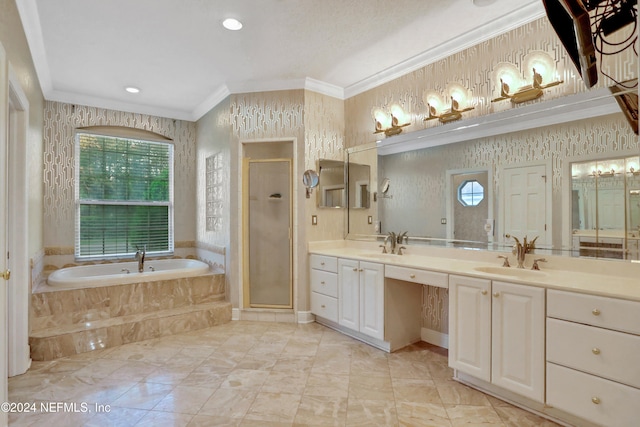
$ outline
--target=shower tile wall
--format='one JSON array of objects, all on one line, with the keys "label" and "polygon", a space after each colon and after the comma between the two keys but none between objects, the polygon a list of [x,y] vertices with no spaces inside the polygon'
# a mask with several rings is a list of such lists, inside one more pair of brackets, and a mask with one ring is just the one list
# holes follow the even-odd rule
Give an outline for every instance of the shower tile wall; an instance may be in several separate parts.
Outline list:
[{"label": "shower tile wall", "polygon": [[46,251],[73,255],[75,216],[74,181],[75,165],[74,161],[75,129],[79,127],[92,126],[123,126],[155,132],[172,139],[174,144],[175,180],[174,202],[175,206],[175,234],[176,248],[187,246],[193,247],[196,234],[194,222],[196,193],[195,148],[196,127],[195,123],[152,116],[56,102],[46,101],[44,113],[44,245]]}]

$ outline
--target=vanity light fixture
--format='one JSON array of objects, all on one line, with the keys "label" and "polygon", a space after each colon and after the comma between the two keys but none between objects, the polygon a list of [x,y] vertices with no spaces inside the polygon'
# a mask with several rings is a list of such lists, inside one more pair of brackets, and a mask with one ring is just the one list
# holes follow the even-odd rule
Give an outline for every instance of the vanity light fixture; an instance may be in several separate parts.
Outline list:
[{"label": "vanity light fixture", "polygon": [[448,97],[450,101],[449,108],[441,113],[437,112],[442,109],[443,103],[440,97],[436,93],[432,92],[427,93],[423,96],[423,100],[428,109],[428,115],[423,119],[426,121],[437,119],[442,123],[446,123],[458,120],[462,118],[461,113],[473,110],[474,106],[465,106],[470,98],[467,89],[458,84],[450,84],[448,88]]},{"label": "vanity light fixture", "polygon": [[380,109],[376,109],[372,112],[375,124],[375,130],[374,134],[384,133],[386,137],[400,134],[402,132],[402,128],[411,124],[406,117],[406,115],[401,107],[397,104],[393,104],[390,108],[388,113]]},{"label": "vanity light fixture", "polygon": [[[553,59],[545,52],[536,51],[526,55],[524,63],[525,69],[532,70],[532,84],[521,84],[515,92],[510,93],[513,85],[518,83],[517,81],[521,79],[516,67],[511,64],[503,63],[498,65],[494,74],[499,81],[500,96],[491,101],[494,102],[510,99],[512,103],[516,104],[536,99],[543,95],[543,90],[563,83],[562,80],[551,81],[554,78],[555,66]],[[550,81],[552,83],[543,84],[544,81]]]}]

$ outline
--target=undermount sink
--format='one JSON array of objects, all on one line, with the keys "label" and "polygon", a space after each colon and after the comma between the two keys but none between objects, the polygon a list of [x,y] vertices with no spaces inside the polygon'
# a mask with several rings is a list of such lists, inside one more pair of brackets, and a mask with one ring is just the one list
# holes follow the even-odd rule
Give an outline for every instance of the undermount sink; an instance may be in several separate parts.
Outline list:
[{"label": "undermount sink", "polygon": [[503,267],[487,266],[485,267],[475,267],[474,270],[485,273],[515,277],[526,278],[541,278],[547,274],[538,270],[522,269],[511,267]]},{"label": "undermount sink", "polygon": [[385,253],[361,253],[360,256],[368,258],[371,258],[380,260],[384,260],[397,259],[397,258],[403,256],[401,255]]}]

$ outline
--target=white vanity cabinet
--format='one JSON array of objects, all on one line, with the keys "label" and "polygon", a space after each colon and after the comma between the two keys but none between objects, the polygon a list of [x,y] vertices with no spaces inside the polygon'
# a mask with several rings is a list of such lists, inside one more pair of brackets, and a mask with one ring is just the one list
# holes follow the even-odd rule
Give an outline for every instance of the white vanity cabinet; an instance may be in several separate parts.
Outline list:
[{"label": "white vanity cabinet", "polygon": [[338,323],[343,326],[380,340],[384,340],[384,265],[382,264],[339,258],[338,263]]},{"label": "white vanity cabinet", "polygon": [[603,426],[626,426],[637,425],[640,415],[640,302],[554,290],[549,290],[547,301],[547,404]]},{"label": "white vanity cabinet", "polygon": [[545,341],[545,289],[536,287],[463,276],[449,275],[449,364],[452,368],[502,388],[539,402],[544,402],[545,358],[544,347]]},{"label": "white vanity cabinet", "polygon": [[315,315],[329,320],[333,322],[338,322],[338,289],[337,258],[318,255],[310,255],[310,262],[311,268],[310,273],[311,295],[311,312]]}]

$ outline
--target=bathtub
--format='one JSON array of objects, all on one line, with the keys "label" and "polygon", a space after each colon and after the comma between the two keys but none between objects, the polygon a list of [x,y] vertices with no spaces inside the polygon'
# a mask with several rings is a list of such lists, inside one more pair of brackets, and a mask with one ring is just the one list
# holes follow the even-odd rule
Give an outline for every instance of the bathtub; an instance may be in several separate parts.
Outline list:
[{"label": "bathtub", "polygon": [[49,286],[60,288],[83,288],[127,284],[151,281],[164,280],[196,276],[209,272],[209,265],[201,261],[190,259],[165,259],[163,260],[147,260],[144,265],[144,272],[138,273],[138,262],[132,262],[92,265],[76,266],[59,269],[50,274],[47,280]]}]

